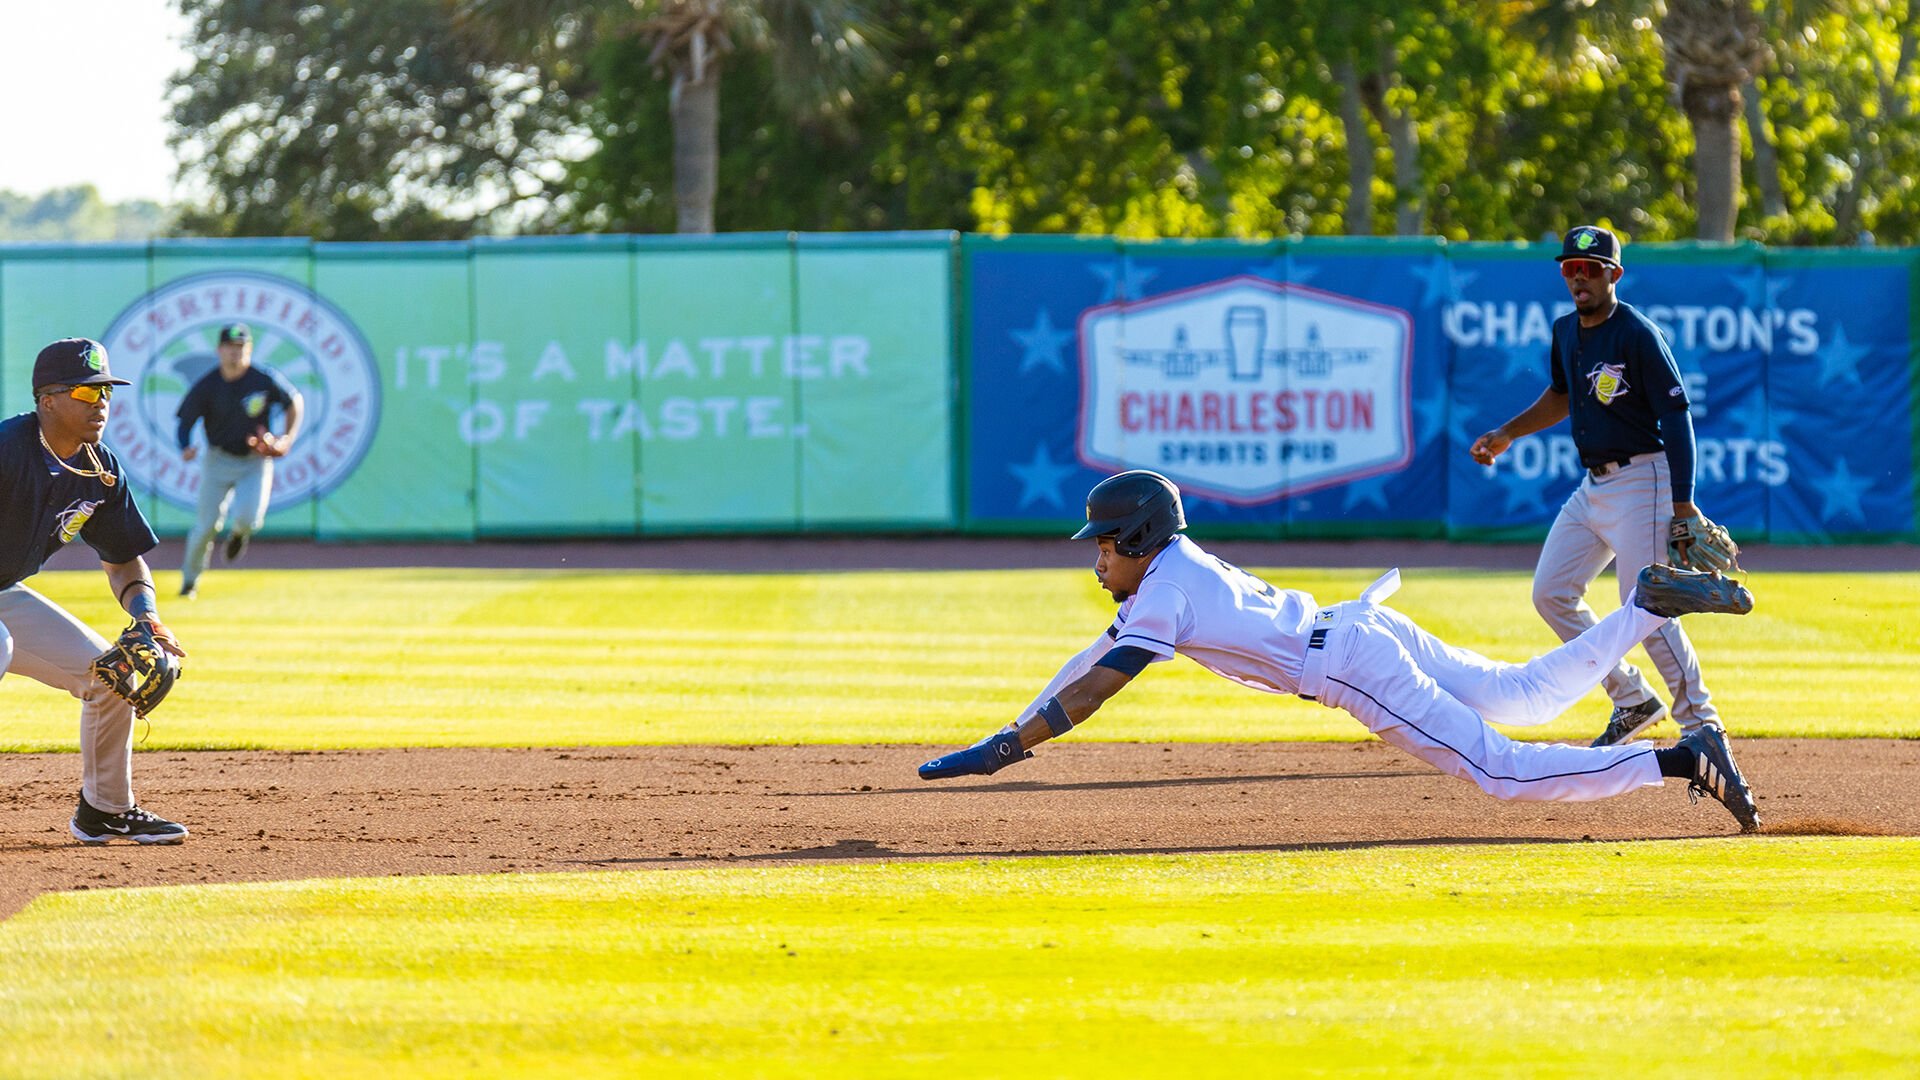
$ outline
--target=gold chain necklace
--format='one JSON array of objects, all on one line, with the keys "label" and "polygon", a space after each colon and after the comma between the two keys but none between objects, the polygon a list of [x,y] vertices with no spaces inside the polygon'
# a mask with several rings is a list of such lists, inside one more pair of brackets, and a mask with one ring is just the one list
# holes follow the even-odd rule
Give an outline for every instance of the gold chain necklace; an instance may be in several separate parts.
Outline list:
[{"label": "gold chain necklace", "polygon": [[37,434],[42,445],[49,456],[67,472],[86,478],[96,478],[109,488],[115,486],[117,479],[112,472],[106,469],[95,452],[92,444],[80,443],[93,468],[89,470],[79,469],[69,464],[53,451],[44,434],[44,430],[36,428]]}]

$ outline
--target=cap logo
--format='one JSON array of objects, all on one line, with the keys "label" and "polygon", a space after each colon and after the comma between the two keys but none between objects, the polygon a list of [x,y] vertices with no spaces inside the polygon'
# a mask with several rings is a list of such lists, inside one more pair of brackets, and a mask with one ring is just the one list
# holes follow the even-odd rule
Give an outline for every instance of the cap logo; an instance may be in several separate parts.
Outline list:
[{"label": "cap logo", "polygon": [[94,372],[101,372],[105,365],[105,357],[103,351],[98,345],[89,344],[83,354],[82,358],[86,365]]},{"label": "cap logo", "polygon": [[1598,239],[1592,230],[1582,230],[1577,233],[1573,245],[1578,249],[1584,251],[1593,246]]}]

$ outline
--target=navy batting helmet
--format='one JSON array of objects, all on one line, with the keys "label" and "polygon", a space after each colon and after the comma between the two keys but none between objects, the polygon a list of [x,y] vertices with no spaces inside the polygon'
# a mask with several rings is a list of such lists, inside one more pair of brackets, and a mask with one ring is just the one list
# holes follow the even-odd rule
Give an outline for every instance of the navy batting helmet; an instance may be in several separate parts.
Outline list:
[{"label": "navy batting helmet", "polygon": [[1168,478],[1149,470],[1130,470],[1103,480],[1090,491],[1086,501],[1087,524],[1074,534],[1073,539],[1109,536],[1114,539],[1115,550],[1123,556],[1138,558],[1156,552],[1187,526],[1177,486]]}]

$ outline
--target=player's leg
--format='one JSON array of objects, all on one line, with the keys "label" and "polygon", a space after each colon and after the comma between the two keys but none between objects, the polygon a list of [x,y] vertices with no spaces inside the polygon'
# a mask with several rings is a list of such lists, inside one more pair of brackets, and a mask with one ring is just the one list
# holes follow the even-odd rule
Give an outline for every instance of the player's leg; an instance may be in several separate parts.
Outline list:
[{"label": "player's leg", "polygon": [[1569,641],[1522,664],[1504,663],[1445,643],[1398,611],[1384,607],[1368,609],[1367,620],[1388,632],[1405,651],[1410,662],[1448,695],[1459,700],[1490,722],[1535,726],[1557,717],[1599,683],[1621,657],[1665,619],[1629,602]]},{"label": "player's leg", "polygon": [[264,523],[270,497],[273,470],[271,459],[255,455],[252,460],[244,463],[237,476],[233,491],[233,503],[230,509],[231,531],[225,545],[225,555],[229,563],[237,561],[244,552],[251,537]]},{"label": "player's leg", "polygon": [[[1607,500],[1605,517],[1610,523],[1605,536],[1618,554],[1616,569],[1623,604],[1631,592],[1640,567],[1667,562],[1666,542],[1672,514],[1670,463],[1662,456],[1643,467],[1623,471],[1595,497]],[[1698,656],[1679,621],[1667,621],[1642,643],[1669,690],[1672,699],[1671,714],[1685,732],[1706,723],[1719,721],[1701,673]]]},{"label": "player's leg", "polygon": [[[1596,526],[1591,498],[1592,484],[1583,482],[1560,509],[1542,547],[1534,573],[1532,600],[1537,612],[1562,641],[1571,640],[1600,621],[1585,597],[1590,586],[1616,554],[1605,536]],[[1601,684],[1616,707],[1636,705],[1656,696],[1653,688],[1639,670],[1622,658],[1607,674]],[[1633,580],[1631,572],[1624,580]]]},{"label": "player's leg", "polygon": [[197,586],[198,579],[208,568],[216,535],[224,522],[233,493],[232,472],[221,459],[229,456],[210,446],[201,451],[200,485],[196,503],[196,521],[187,536],[182,567],[182,595],[191,595]]},{"label": "player's leg", "polygon": [[76,837],[92,844],[118,837],[144,843],[175,843],[186,837],[187,829],[137,809],[132,786],[133,707],[92,676],[89,665],[109,645],[97,633],[33,590],[17,584],[0,592],[0,620],[13,640],[9,670],[69,693],[81,701],[80,744],[82,767],[81,801],[71,827]]},{"label": "player's leg", "polygon": [[1331,651],[1321,703],[1345,710],[1382,739],[1446,773],[1474,783],[1489,794],[1504,800],[1591,801],[1662,783],[1661,767],[1651,747],[1585,747],[1554,743],[1525,743],[1513,741],[1488,725],[1477,711],[1445,690],[1417,664],[1390,628],[1375,619],[1363,619],[1337,627],[1327,647]]}]

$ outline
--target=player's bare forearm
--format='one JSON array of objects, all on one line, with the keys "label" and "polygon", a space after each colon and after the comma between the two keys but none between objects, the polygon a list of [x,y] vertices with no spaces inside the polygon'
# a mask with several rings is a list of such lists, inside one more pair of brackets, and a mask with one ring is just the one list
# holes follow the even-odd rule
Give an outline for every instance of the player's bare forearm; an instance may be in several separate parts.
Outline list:
[{"label": "player's bare forearm", "polygon": [[296,393],[286,410],[286,428],[280,440],[282,448],[290,448],[302,427],[304,412],[304,397]]},{"label": "player's bare forearm", "polygon": [[1558,423],[1569,415],[1569,397],[1549,387],[1527,408],[1495,429],[1478,436],[1469,451],[1474,460],[1483,465],[1489,465],[1518,438],[1538,432]]},{"label": "player's bare forearm", "polygon": [[[1058,692],[1054,697],[1070,722],[1076,726],[1089,718],[1108,700],[1128,684],[1133,677],[1113,668],[1095,666]],[[1015,724],[1023,748],[1029,749],[1054,736],[1052,726],[1040,714],[1028,714]]]}]

